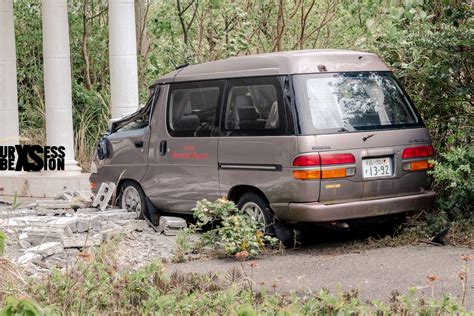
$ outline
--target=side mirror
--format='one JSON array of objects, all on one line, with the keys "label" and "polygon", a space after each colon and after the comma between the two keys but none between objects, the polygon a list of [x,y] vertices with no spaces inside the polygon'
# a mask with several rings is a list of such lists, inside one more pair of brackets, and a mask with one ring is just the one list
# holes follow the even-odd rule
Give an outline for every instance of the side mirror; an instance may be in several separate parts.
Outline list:
[{"label": "side mirror", "polygon": [[107,158],[108,158],[109,154],[108,145],[107,147],[108,141],[106,135],[99,140],[97,147],[97,156],[99,160],[103,160]]}]

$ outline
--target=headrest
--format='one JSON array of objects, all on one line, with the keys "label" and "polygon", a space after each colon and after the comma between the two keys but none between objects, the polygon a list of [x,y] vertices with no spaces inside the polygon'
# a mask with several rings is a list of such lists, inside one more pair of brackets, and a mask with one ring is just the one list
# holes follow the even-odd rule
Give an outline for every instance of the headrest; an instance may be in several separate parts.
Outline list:
[{"label": "headrest", "polygon": [[250,96],[244,95],[240,95],[236,97],[234,107],[237,113],[240,122],[241,121],[252,121],[257,120],[258,116],[258,115],[255,108],[254,108],[252,100]]},{"label": "headrest", "polygon": [[197,129],[200,125],[200,120],[198,116],[194,114],[186,114],[181,116],[179,120],[176,121],[174,125],[174,129],[180,131],[193,131]]},{"label": "headrest", "polygon": [[247,107],[249,108],[237,108],[237,110],[239,117],[240,121],[255,121],[258,119],[258,115],[255,108],[251,107]]},{"label": "headrest", "polygon": [[251,97],[246,95],[238,95],[235,100],[235,102],[234,107],[238,109],[241,108],[253,108],[253,103]]}]

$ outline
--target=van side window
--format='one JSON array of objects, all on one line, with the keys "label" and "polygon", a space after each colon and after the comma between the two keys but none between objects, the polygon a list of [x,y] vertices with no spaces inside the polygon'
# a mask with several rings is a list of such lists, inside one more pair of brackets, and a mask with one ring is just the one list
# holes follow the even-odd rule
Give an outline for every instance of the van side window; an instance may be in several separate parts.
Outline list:
[{"label": "van side window", "polygon": [[218,124],[217,116],[224,85],[224,81],[211,81],[207,82],[178,83],[170,85],[167,120],[168,130],[172,136],[183,137],[190,137],[217,136]]},{"label": "van side window", "polygon": [[286,117],[281,84],[279,79],[275,77],[263,77],[259,78],[254,78],[236,79],[230,80],[230,86],[226,103],[224,122],[224,129],[229,136],[237,135],[241,136],[262,135],[281,135],[286,133]]}]

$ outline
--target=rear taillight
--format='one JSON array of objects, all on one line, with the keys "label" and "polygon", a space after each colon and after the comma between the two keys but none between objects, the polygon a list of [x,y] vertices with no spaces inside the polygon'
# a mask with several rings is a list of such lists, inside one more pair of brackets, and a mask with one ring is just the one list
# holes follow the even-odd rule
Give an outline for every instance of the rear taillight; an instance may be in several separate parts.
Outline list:
[{"label": "rear taillight", "polygon": [[433,147],[429,145],[427,146],[423,146],[411,147],[403,149],[402,154],[402,158],[405,159],[423,157],[428,157],[433,156]]},{"label": "rear taillight", "polygon": [[97,189],[96,183],[94,182],[90,182],[90,189],[94,191]]},{"label": "rear taillight", "polygon": [[411,162],[403,163],[403,170],[406,171],[418,171],[431,169],[434,166],[427,160],[423,160],[419,161],[415,161]]},{"label": "rear taillight", "polygon": [[354,155],[350,154],[322,154],[320,155],[321,159],[321,165],[325,165],[344,164],[348,164],[355,163],[355,159]]},{"label": "rear taillight", "polygon": [[324,169],[320,169],[321,166],[327,166],[345,164],[352,164],[356,162],[354,155],[347,153],[342,154],[317,154],[301,156],[296,157],[293,162],[293,167],[317,167],[317,169],[311,169],[293,170],[293,175],[295,179],[304,180],[326,179],[337,178],[341,178],[353,176],[355,173],[355,167],[349,167]]},{"label": "rear taillight", "polygon": [[293,176],[295,179],[304,180],[309,180],[320,179],[321,177],[321,170],[293,170]]},{"label": "rear taillight", "polygon": [[296,157],[293,162],[293,166],[318,166],[321,164],[320,155],[318,154],[313,154],[315,155],[310,155],[300,156]]},{"label": "rear taillight", "polygon": [[[429,157],[433,156],[433,148],[431,145],[410,147],[403,149],[402,154],[402,159],[407,159],[420,158]],[[422,160],[408,162],[404,162],[401,168],[405,171],[419,171],[431,169],[434,166],[426,159]]]}]

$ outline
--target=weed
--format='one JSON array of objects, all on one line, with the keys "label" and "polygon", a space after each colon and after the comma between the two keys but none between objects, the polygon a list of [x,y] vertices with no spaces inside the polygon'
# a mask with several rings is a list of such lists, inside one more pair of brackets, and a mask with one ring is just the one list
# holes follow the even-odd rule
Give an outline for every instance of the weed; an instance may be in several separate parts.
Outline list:
[{"label": "weed", "polygon": [[6,234],[2,231],[0,229],[0,255],[2,255],[5,247],[5,241],[7,238]]},{"label": "weed", "polygon": [[190,238],[191,230],[187,229],[182,229],[184,230],[179,231],[176,236],[176,242],[175,251],[174,262],[178,262],[178,263],[186,261],[186,255],[192,250],[192,246],[190,243]]},{"label": "weed", "polygon": [[[277,284],[270,284],[274,292],[268,292],[264,289],[256,290],[252,279],[254,270],[259,266],[253,261],[248,262],[249,254],[242,251],[238,256],[241,260],[241,269],[229,270],[222,279],[215,273],[202,274],[173,272],[167,275],[161,262],[154,262],[136,271],[126,270],[118,271],[112,250],[115,245],[111,243],[87,255],[83,254],[77,265],[66,272],[55,270],[42,280],[28,279],[26,283],[17,283],[8,289],[8,297],[0,305],[0,316],[27,312],[31,315],[54,314],[108,314],[112,312],[119,314],[233,314],[243,313],[248,315],[263,314],[310,314],[422,314],[466,314],[463,307],[447,296],[440,300],[430,299],[419,301],[414,290],[407,295],[394,293],[389,303],[364,301],[360,299],[358,291],[332,293],[327,290],[322,290],[317,293],[276,293]],[[1,287],[2,292],[6,292],[6,287]],[[1,271],[2,279],[5,274]]]},{"label": "weed", "polygon": [[469,270],[467,262],[473,259],[473,257],[471,256],[466,255],[462,255],[461,258],[464,262],[464,265],[462,269],[458,274],[459,279],[461,280],[462,288],[462,296],[461,305],[465,306],[464,305],[467,291],[468,286],[467,288],[468,276]]},{"label": "weed", "polygon": [[233,202],[229,201],[224,198],[220,198],[213,202],[205,200],[198,201],[196,206],[193,210],[197,222],[193,229],[198,230],[203,230],[208,227],[212,228],[207,230],[201,235],[203,244],[209,246],[213,247],[215,251],[223,250],[225,254],[232,256],[244,251],[251,256],[257,256],[264,250],[266,245],[270,245],[274,246],[279,242],[276,238],[264,235],[262,225],[246,214],[241,213]]}]

